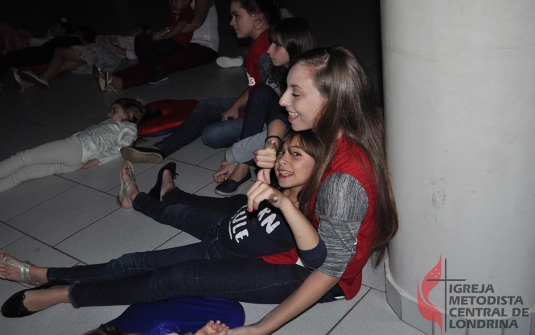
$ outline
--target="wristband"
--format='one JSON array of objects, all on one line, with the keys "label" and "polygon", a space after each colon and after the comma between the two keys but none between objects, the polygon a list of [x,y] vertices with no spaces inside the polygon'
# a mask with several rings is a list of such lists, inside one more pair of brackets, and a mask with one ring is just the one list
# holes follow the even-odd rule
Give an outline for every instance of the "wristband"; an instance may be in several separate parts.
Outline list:
[{"label": "wristband", "polygon": [[166,29],[167,33],[171,32],[170,31],[170,29],[168,26]]},{"label": "wristband", "polygon": [[265,142],[266,144],[267,142],[270,138],[274,138],[279,140],[282,145],[283,141],[279,136],[273,135],[269,135],[271,136],[267,136]]}]

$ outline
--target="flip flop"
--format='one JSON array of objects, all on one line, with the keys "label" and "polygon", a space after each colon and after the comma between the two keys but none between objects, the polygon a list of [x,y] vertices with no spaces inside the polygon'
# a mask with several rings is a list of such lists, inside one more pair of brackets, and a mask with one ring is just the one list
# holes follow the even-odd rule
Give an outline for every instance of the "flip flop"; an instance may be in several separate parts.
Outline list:
[{"label": "flip flop", "polygon": [[[117,196],[117,205],[122,208],[121,202],[122,196],[126,197],[129,189],[132,185],[136,185],[136,179],[133,164],[129,161],[125,161],[124,165],[128,166],[127,167],[127,172],[131,180],[125,183],[122,179],[122,166],[120,173],[121,187]],[[129,198],[127,197],[128,204],[132,207],[132,204]]]}]

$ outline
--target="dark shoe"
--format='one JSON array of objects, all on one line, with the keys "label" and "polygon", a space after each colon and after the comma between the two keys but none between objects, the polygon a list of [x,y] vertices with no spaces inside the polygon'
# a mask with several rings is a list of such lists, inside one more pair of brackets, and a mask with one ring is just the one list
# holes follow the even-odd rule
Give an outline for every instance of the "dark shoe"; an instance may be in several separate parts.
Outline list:
[{"label": "dark shoe", "polygon": [[25,293],[26,291],[47,289],[54,286],[63,285],[68,285],[68,282],[60,280],[53,280],[43,285],[30,289],[20,291],[11,296],[1,307],[1,312],[4,317],[11,318],[16,318],[28,316],[38,312],[39,311],[29,311],[24,305]]},{"label": "dark shoe", "polygon": [[162,162],[167,156],[163,151],[157,149],[142,147],[133,147],[129,146],[127,147],[123,147],[119,150],[121,154],[124,159],[134,163],[145,163],[143,162],[153,163],[157,164]]},{"label": "dark shoe", "polygon": [[164,71],[159,71],[155,73],[147,80],[148,85],[149,84],[156,84],[165,81],[169,79],[168,74]]},{"label": "dark shoe", "polygon": [[176,172],[176,163],[172,162],[171,162],[169,163],[168,163],[159,170],[157,181],[153,188],[148,192],[148,195],[160,201],[160,195],[162,183],[163,173],[165,170],[169,170],[171,173],[174,180],[178,175]]},{"label": "dark shoe", "polygon": [[227,179],[221,183],[215,188],[214,192],[217,194],[224,196],[229,196],[234,194],[237,192],[238,188],[251,179],[251,175],[250,171],[248,171],[246,176],[242,179],[240,181],[236,181],[231,179]]}]

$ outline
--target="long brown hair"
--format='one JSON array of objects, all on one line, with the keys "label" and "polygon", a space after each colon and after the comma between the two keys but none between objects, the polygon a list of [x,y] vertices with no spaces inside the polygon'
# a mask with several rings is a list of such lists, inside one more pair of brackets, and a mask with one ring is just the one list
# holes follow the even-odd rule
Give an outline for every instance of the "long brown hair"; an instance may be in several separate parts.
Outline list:
[{"label": "long brown hair", "polygon": [[341,135],[347,137],[359,145],[365,152],[371,164],[373,171],[369,171],[369,175],[374,176],[377,192],[377,201],[373,212],[375,223],[373,240],[371,244],[373,250],[378,252],[376,267],[384,256],[387,244],[397,231],[398,227],[398,220],[396,206],[389,175],[385,146],[385,136],[383,111],[377,104],[370,81],[357,55],[344,46],[332,46],[321,48],[313,49],[298,56],[295,63],[306,67],[316,87],[325,99],[315,120],[313,129],[323,145],[323,153],[316,163],[316,167],[310,179],[301,192],[307,206],[320,184],[322,176],[332,160],[336,149],[336,144]]}]

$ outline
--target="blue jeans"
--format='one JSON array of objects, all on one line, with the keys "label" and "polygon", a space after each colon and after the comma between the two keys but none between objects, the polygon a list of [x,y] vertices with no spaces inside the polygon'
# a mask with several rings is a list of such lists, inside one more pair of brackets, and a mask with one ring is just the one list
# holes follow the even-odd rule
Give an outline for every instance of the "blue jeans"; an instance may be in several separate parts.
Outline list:
[{"label": "blue jeans", "polygon": [[181,125],[168,136],[154,145],[161,150],[167,155],[169,155],[178,150],[202,136],[205,143],[210,146],[216,148],[228,147],[239,140],[243,118],[221,122],[222,114],[234,103],[236,99],[212,99],[201,101]]},{"label": "blue jeans", "polygon": [[279,104],[280,97],[270,86],[264,85],[259,85],[250,91],[247,107],[240,136],[240,140],[257,134],[263,131],[264,125],[268,125],[277,118],[286,124],[288,124],[287,115]]},{"label": "blue jeans", "polygon": [[[124,305],[169,299],[184,296],[212,296],[233,299],[253,303],[280,303],[299,287],[311,272],[305,268],[297,265],[281,265],[267,263],[258,258],[224,258],[217,242],[217,223],[230,217],[229,211],[239,203],[243,205],[243,197],[231,197],[231,200],[206,197],[192,196],[174,188],[164,197],[166,201],[174,201],[180,199],[191,204],[196,203],[204,207],[196,208],[183,204],[171,204],[158,201],[141,192],[134,201],[133,208],[149,215],[160,222],[174,226],[196,235],[204,234],[202,242],[169,249],[128,254],[107,263],[67,268],[49,268],[47,274],[48,280],[61,279],[70,283],[69,299],[74,307],[114,305]],[[321,298],[320,302],[334,301],[341,289],[337,286]],[[222,205],[227,205],[219,211],[213,210]]]}]

